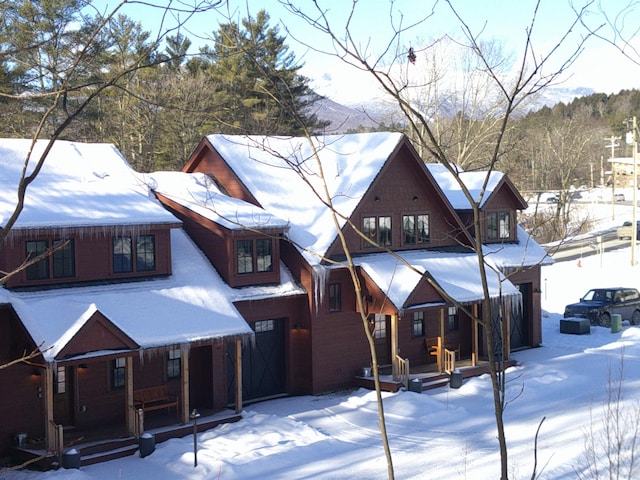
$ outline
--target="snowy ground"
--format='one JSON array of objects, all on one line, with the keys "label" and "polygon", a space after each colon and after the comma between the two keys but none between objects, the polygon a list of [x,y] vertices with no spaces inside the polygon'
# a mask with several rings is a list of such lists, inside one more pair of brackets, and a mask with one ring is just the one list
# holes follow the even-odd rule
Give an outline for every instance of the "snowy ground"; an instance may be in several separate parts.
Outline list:
[{"label": "snowy ground", "polygon": [[[534,436],[543,418],[538,441],[537,471],[542,479],[574,479],[586,470],[585,445],[589,430],[594,430],[599,454],[604,456],[607,442],[600,437],[604,418],[614,418],[610,413],[604,415],[608,384],[620,377],[621,362],[624,358],[623,420],[638,420],[634,410],[640,395],[640,327],[630,327],[625,321],[619,334],[601,327],[591,327],[591,335],[559,334],[559,323],[565,304],[574,302],[592,286],[623,286],[640,287],[640,265],[631,268],[629,248],[576,261],[559,263],[543,269],[543,347],[512,354],[520,365],[509,370],[507,391],[510,401],[505,414],[511,480],[531,478],[534,461]],[[314,397],[310,396],[275,400],[248,406],[240,422],[219,427],[199,435],[198,467],[194,468],[192,436],[159,444],[153,454],[145,458],[133,457],[75,470],[63,470],[47,473],[17,472],[0,476],[4,479],[69,479],[74,480],[151,478],[155,480],[176,479],[378,479],[387,478],[386,464],[378,429],[374,394],[366,389]],[[485,376],[466,380],[460,389],[443,388],[422,393],[404,392],[385,395],[385,410],[396,479],[438,478],[465,479],[496,479],[500,471],[489,378]],[[628,478],[640,478],[639,469]]]}]

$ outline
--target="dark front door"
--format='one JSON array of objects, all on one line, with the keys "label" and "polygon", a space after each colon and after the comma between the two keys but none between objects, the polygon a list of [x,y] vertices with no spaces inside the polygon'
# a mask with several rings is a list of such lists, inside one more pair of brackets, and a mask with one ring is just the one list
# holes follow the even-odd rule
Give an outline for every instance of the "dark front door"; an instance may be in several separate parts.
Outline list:
[{"label": "dark front door", "polygon": [[[243,401],[265,398],[285,393],[285,377],[284,326],[284,319],[279,319],[255,321],[252,325],[255,332],[255,345],[248,343],[242,347],[242,381]],[[234,363],[235,355],[235,347],[233,343],[228,343],[228,396],[230,404],[235,401],[235,367]]]},{"label": "dark front door", "polygon": [[189,411],[194,409],[213,408],[213,383],[212,350],[211,346],[191,348],[189,362],[189,398],[190,402]]},{"label": "dark front door", "polygon": [[74,378],[75,372],[74,367],[57,366],[55,371],[54,378],[54,420],[57,425],[69,426],[74,424],[74,409],[75,385]]},{"label": "dark front door", "polygon": [[370,328],[373,327],[372,332],[374,339],[376,354],[379,366],[391,364],[391,341],[390,337],[391,331],[391,317],[383,314],[375,314],[369,317],[370,323]]}]

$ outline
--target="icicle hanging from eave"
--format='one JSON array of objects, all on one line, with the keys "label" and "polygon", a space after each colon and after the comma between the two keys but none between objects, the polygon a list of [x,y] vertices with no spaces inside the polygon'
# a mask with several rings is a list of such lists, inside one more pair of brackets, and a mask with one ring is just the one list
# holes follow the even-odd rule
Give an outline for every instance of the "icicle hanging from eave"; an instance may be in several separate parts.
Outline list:
[{"label": "icicle hanging from eave", "polygon": [[64,239],[76,237],[82,240],[118,236],[131,236],[135,237],[146,234],[154,229],[165,226],[161,224],[116,224],[112,225],[92,226],[41,227],[27,228],[14,228],[8,232],[6,239],[8,246],[12,248],[16,246],[16,241],[20,241],[26,239],[35,239],[52,236],[58,239]]},{"label": "icicle hanging from eave", "polygon": [[328,277],[329,271],[325,266],[317,264],[312,267],[312,274],[313,292],[315,313],[318,314],[320,305],[324,304],[323,303],[326,290],[326,282]]}]

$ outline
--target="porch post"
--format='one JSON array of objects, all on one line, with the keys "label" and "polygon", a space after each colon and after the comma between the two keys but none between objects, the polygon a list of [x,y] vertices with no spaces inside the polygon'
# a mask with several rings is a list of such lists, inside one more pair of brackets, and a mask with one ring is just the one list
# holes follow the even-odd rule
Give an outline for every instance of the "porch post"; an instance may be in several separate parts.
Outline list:
[{"label": "porch post", "polygon": [[399,377],[399,367],[397,358],[398,354],[398,317],[397,313],[391,315],[391,349],[392,371],[393,380],[397,380]]},{"label": "porch post", "polygon": [[440,345],[438,363],[440,374],[442,371],[442,366],[444,363],[444,349],[446,344],[445,339],[445,308],[448,312],[448,307],[446,306],[440,309],[440,323],[439,327]]},{"label": "porch post", "polygon": [[181,354],[181,402],[182,412],[181,419],[183,424],[189,423],[190,419],[190,410],[189,387],[190,383],[189,374],[189,364],[190,344],[183,344],[180,346]]},{"label": "porch post", "polygon": [[239,337],[235,342],[235,385],[236,389],[235,392],[235,412],[240,413],[243,407],[242,390],[242,342]]},{"label": "porch post", "polygon": [[126,411],[125,415],[126,425],[126,429],[129,435],[135,435],[136,431],[136,422],[133,398],[133,358],[130,356],[125,356],[125,405]]},{"label": "porch post", "polygon": [[472,313],[474,318],[472,324],[472,366],[477,366],[477,363],[479,351],[479,346],[478,323],[477,319],[478,317],[478,303],[472,305]]},{"label": "porch post", "polygon": [[46,445],[47,451],[52,451],[56,450],[56,431],[53,412],[54,411],[53,404],[53,387],[54,389],[53,380],[53,364],[47,363],[44,370],[43,388],[44,408],[44,414],[46,437]]}]

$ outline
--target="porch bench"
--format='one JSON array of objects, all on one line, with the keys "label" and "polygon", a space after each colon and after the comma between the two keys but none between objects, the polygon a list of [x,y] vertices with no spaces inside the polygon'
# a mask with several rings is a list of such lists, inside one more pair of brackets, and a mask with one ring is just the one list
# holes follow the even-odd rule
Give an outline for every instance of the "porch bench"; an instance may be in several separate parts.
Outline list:
[{"label": "porch bench", "polygon": [[176,395],[169,394],[166,384],[157,386],[150,387],[134,390],[133,395],[133,399],[135,407],[141,409],[145,412],[167,408],[167,413],[169,412],[171,407],[175,407],[176,412],[179,416],[178,407],[178,399]]}]

